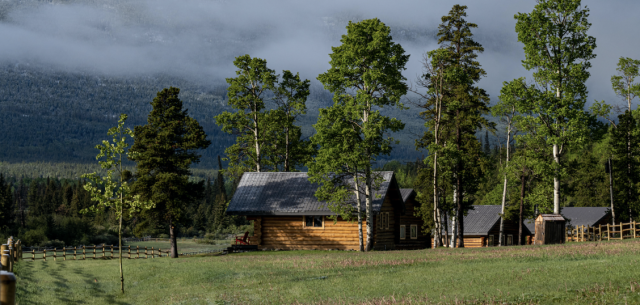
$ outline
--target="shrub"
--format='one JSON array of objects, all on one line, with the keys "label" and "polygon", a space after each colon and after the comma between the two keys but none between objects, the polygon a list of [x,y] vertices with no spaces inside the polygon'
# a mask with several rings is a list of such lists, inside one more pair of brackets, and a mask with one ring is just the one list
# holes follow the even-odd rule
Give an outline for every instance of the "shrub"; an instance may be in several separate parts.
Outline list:
[{"label": "shrub", "polygon": [[45,233],[45,229],[39,229],[35,230],[30,230],[26,232],[22,238],[22,242],[23,242],[25,246],[29,246],[32,247],[37,246],[47,241],[48,239]]}]

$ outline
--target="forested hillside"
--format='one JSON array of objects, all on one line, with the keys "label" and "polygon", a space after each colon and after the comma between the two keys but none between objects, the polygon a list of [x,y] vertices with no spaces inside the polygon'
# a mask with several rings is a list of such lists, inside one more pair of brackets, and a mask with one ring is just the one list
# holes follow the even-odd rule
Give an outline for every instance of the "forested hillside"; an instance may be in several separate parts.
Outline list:
[{"label": "forested hillside", "polygon": [[[235,137],[221,131],[212,117],[226,110],[231,111],[226,105],[226,84],[203,86],[176,77],[162,76],[126,78],[120,77],[102,77],[88,74],[57,72],[17,64],[13,66],[5,66],[0,69],[0,131],[0,147],[0,160],[13,163],[37,161],[83,163],[94,162],[96,153],[94,146],[106,137],[106,130],[115,124],[120,113],[129,114],[128,125],[140,125],[146,123],[147,116],[151,108],[150,103],[157,92],[166,87],[173,86],[181,89],[180,96],[189,112],[203,127],[213,144],[202,153],[200,168],[215,168],[214,161],[217,155],[224,155],[224,149],[234,143]],[[309,114],[300,118],[300,125],[305,136],[310,136],[319,109],[331,103],[331,96],[319,86],[314,86],[308,102]],[[418,156],[409,137],[394,151],[390,159],[413,160]],[[413,119],[410,111],[396,111],[395,115],[406,119],[408,125],[420,126],[420,121]]]}]

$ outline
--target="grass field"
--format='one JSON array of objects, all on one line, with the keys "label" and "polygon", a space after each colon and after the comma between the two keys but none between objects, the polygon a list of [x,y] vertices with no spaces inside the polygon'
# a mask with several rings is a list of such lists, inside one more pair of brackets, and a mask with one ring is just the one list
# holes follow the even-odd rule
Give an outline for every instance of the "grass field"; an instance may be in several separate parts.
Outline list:
[{"label": "grass field", "polygon": [[296,251],[254,252],[216,256],[188,257],[175,259],[163,258],[124,261],[126,295],[120,295],[117,260],[93,260],[69,262],[53,261],[20,262],[17,266],[19,304],[236,304],[347,303],[363,304],[481,303],[502,304],[556,303],[563,304],[640,304],[640,240],[576,243],[564,245],[469,249],[446,249],[410,251],[391,251],[366,253],[335,251]]}]

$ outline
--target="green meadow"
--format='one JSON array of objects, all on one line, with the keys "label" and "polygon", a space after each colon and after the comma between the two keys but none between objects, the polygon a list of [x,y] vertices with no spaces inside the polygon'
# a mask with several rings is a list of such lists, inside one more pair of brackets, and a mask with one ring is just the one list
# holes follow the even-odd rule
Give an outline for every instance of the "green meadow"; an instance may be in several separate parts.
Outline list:
[{"label": "green meadow", "polygon": [[18,304],[317,304],[504,304],[640,304],[640,240],[621,241],[573,243],[562,245],[467,249],[431,249],[412,251],[388,251],[364,253],[341,251],[263,251],[234,254],[124,261],[125,281],[125,294],[120,294],[118,260],[56,261],[22,261],[15,267],[18,280]]}]

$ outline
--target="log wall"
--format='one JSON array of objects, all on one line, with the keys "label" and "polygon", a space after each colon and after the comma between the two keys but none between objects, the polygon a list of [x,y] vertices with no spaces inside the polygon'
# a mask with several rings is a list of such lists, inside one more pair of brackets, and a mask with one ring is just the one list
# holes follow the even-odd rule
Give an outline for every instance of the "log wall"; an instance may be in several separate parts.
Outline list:
[{"label": "log wall", "polygon": [[[279,249],[286,250],[309,249],[321,249],[358,250],[359,246],[358,237],[358,228],[357,223],[353,223],[342,220],[340,217],[334,225],[334,221],[325,217],[323,219],[324,227],[304,227],[304,220],[303,216],[264,216],[262,217],[252,217],[254,220],[254,235],[251,240],[251,243],[257,245],[259,249]],[[366,222],[363,221],[363,236],[366,243]]]}]

